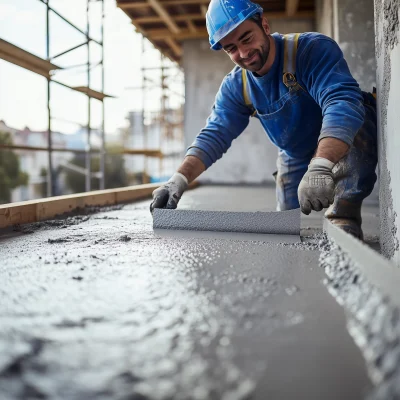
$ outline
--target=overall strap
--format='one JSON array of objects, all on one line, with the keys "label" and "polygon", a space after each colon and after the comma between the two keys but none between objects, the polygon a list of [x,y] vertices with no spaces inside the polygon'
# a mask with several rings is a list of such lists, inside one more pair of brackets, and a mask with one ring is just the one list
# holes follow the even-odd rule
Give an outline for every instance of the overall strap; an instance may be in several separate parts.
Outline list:
[{"label": "overall strap", "polygon": [[296,57],[297,53],[298,41],[300,34],[301,33],[283,34],[284,46],[284,55],[283,78],[283,83],[290,89],[295,89],[297,90],[301,88],[296,79]]},{"label": "overall strap", "polygon": [[248,94],[247,81],[247,77],[246,70],[244,69],[242,69],[242,86],[243,96],[246,106],[250,109],[252,113],[251,116],[253,117],[256,113],[257,112],[254,107],[250,99]]}]

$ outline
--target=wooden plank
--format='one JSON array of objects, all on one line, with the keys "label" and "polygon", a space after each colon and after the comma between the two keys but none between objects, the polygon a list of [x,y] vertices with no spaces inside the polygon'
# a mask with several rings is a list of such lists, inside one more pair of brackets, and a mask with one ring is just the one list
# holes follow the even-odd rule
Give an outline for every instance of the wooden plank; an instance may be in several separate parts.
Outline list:
[{"label": "wooden plank", "polygon": [[[209,4],[209,0],[163,0],[165,1],[160,1],[160,4],[164,6],[183,5],[204,4]],[[121,9],[125,10],[142,8],[146,8],[150,7],[150,3],[143,1],[139,1],[137,2],[128,3],[126,2],[122,3],[118,2],[117,4]]]},{"label": "wooden plank", "polygon": [[81,92],[89,96],[98,100],[103,101],[105,97],[106,98],[112,98],[115,96],[108,95],[103,93],[84,86],[80,86],[74,87],[69,86],[71,89],[76,91]]},{"label": "wooden plank", "polygon": [[[158,29],[146,30],[147,36],[153,40],[164,40],[168,37],[177,40],[181,40],[203,38],[207,38],[208,34],[206,29],[204,25],[204,27],[198,27],[196,32],[191,32],[189,29],[181,30],[181,32],[177,34],[172,33],[167,29]],[[265,13],[264,16],[266,16],[268,20],[287,19],[285,20],[306,19],[310,19],[315,18],[315,12],[311,11],[304,12],[298,12],[292,17],[288,17],[286,13]]]},{"label": "wooden plank", "polygon": [[165,40],[165,41],[173,51],[177,57],[181,57],[182,55],[182,48],[178,45],[174,39],[167,37]]},{"label": "wooden plank", "polygon": [[[157,149],[120,149],[122,150],[117,150],[106,153],[109,154],[116,154],[139,155],[144,155],[150,157],[154,157],[158,158],[165,157],[161,150]],[[0,149],[18,150],[29,151],[48,151],[48,147],[23,146],[19,145],[8,145],[0,144]],[[50,149],[54,152],[62,152],[81,153],[83,154],[87,152],[82,149],[57,148],[56,148]],[[90,153],[100,153],[100,149],[91,149]]]},{"label": "wooden plank", "polygon": [[172,32],[172,33],[177,34],[180,32],[180,29],[177,24],[176,24],[168,13],[158,0],[148,0],[149,3],[156,12],[162,19]]},{"label": "wooden plank", "polygon": [[175,34],[171,33],[168,29],[162,29],[148,30],[147,33],[150,38],[154,40],[164,40],[169,37],[170,38],[177,40],[195,39],[200,38],[207,38],[208,34],[206,28],[205,27],[199,28],[197,32],[190,32],[190,30],[182,30],[179,34]]},{"label": "wooden plank", "polygon": [[0,38],[0,58],[26,69],[43,76],[49,78],[51,74],[51,71],[62,68],[46,60],[32,54]]},{"label": "wooden plank", "polygon": [[201,13],[205,19],[205,17],[207,12],[207,6],[205,4],[201,4],[203,5],[200,5]]},{"label": "wooden plank", "polygon": [[160,182],[156,184],[138,185],[129,187],[97,191],[42,199],[23,202],[0,205],[0,229],[6,228],[13,225],[30,223],[42,221],[53,218],[64,213],[88,206],[103,206],[129,202],[148,197],[150,197],[153,191],[160,186]]},{"label": "wooden plank", "polygon": [[131,155],[144,155],[150,157],[154,157],[159,158],[163,157],[163,154],[161,150],[155,149],[123,149],[119,151],[116,151],[116,153]]},{"label": "wooden plank", "polygon": [[149,3],[146,1],[140,1],[142,2],[125,3],[127,2],[121,3],[117,2],[117,6],[123,10],[137,9],[142,8],[149,8],[151,7]]},{"label": "wooden plank", "polygon": [[196,27],[190,19],[189,18],[186,22],[188,28],[190,32],[195,33],[197,32],[197,28]]},{"label": "wooden plank", "polygon": [[299,4],[299,0],[286,0],[286,12],[287,16],[292,17],[295,15],[296,15],[298,8]]},{"label": "wooden plank", "polygon": [[[174,21],[179,22],[185,22],[193,20],[204,20],[204,16],[202,14],[198,13],[189,13],[191,14],[175,15],[177,16],[173,15],[171,17]],[[162,21],[161,17],[157,16],[146,16],[144,17],[140,17],[134,18],[135,23],[143,24],[150,23],[157,23],[162,22]]]},{"label": "wooden plank", "polygon": [[38,202],[36,209],[36,215],[37,221],[42,221],[54,218],[55,216],[63,214],[67,212],[71,212],[79,208],[83,208],[89,206],[104,206],[116,204],[116,197],[115,193],[106,191],[99,191],[97,192],[91,192],[85,193],[83,197],[82,194],[67,196],[62,196],[51,198],[51,201]]},{"label": "wooden plank", "polygon": [[[310,19],[315,18],[315,11],[299,11],[294,15],[289,18],[286,12],[268,12],[263,15],[269,20],[292,19],[304,19],[308,18]],[[175,15],[171,15],[172,19],[177,22],[189,22],[195,20],[205,20],[205,16],[201,13],[189,13],[191,14]],[[163,20],[158,16],[146,16],[144,17],[138,17],[133,20],[135,24],[159,23]]]},{"label": "wooden plank", "polygon": [[36,204],[33,202],[26,202],[22,203],[15,203],[11,205],[0,205],[0,229],[4,228],[18,224],[25,223],[30,223],[37,222],[36,215]]},{"label": "wooden plank", "polygon": [[[0,205],[0,230],[14,225],[32,223],[48,220],[72,211],[89,206],[103,206],[128,203],[151,197],[152,192],[164,183],[156,183],[152,184],[145,184],[113,189],[102,190],[48,198],[8,204]],[[196,180],[189,185],[189,189],[193,189],[199,185]]]}]

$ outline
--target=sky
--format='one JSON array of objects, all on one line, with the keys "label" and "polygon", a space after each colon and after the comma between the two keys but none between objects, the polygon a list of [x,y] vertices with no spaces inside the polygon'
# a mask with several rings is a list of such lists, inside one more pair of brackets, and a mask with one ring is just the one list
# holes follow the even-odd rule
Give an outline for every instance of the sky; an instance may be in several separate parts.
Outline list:
[{"label": "sky", "polygon": [[[116,7],[115,0],[105,0],[104,46],[105,60],[105,93],[116,97],[105,101],[105,129],[107,134],[117,133],[118,129],[127,126],[126,116],[130,110],[141,110],[143,96],[139,88],[142,83],[141,66],[160,66],[160,54],[149,42],[145,43],[146,52],[142,58],[142,36],[136,32],[130,20],[124,12]],[[13,128],[22,129],[27,126],[32,130],[47,130],[47,82],[45,78],[0,59],[0,118]],[[46,6],[38,0],[0,0],[0,37],[42,58],[46,58]],[[53,83],[51,89],[52,130],[67,133],[74,133],[80,125],[87,124],[88,108],[87,97],[69,89]],[[55,14],[50,15],[50,57],[58,54],[69,48],[84,42],[84,36],[72,28]],[[82,30],[86,32],[86,0],[50,0],[50,5]],[[78,67],[55,72],[54,79],[72,86],[87,86],[87,75],[85,69]],[[64,68],[87,62],[87,48],[84,46],[68,54],[55,59],[53,63]],[[101,3],[92,2],[90,8],[91,37],[101,41]],[[157,89],[146,90],[146,101],[145,106],[147,110],[158,110],[160,102],[159,97],[161,92]],[[91,100],[92,127],[96,128],[101,126],[101,103],[95,100]],[[92,69],[90,86],[94,89],[101,90],[101,66]],[[95,64],[101,58],[101,47],[92,41],[90,48],[90,60]],[[173,86],[173,90],[183,93],[182,75]],[[160,71],[146,72],[155,82],[160,80]],[[178,106],[182,98],[174,97],[170,101],[171,106]]]}]

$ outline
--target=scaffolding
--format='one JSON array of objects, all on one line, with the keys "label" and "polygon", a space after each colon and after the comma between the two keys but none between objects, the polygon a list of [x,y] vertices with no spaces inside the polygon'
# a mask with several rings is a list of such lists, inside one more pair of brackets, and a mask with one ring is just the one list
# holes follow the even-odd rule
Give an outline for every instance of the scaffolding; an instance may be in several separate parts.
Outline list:
[{"label": "scaffolding", "polygon": [[[104,94],[104,0],[86,0],[86,14],[87,21],[85,32],[62,15],[50,5],[51,0],[38,0],[46,6],[46,59],[42,59],[10,43],[0,39],[0,58],[43,76],[47,79],[47,108],[48,112],[47,131],[48,172],[47,181],[47,195],[52,197],[55,193],[55,179],[53,165],[53,152],[63,151],[66,149],[58,149],[53,147],[52,142],[52,123],[53,119],[51,107],[51,85],[56,84],[87,95],[88,118],[86,128],[87,132],[85,153],[85,168],[83,172],[85,176],[85,185],[86,191],[91,191],[91,177],[98,178],[100,182],[100,188],[104,190],[105,168],[105,141],[104,118],[104,99],[111,96]],[[75,68],[79,66],[73,66],[66,68],[59,67],[55,63],[58,58],[75,50],[84,46],[87,48],[87,62],[83,64],[86,68],[87,86],[70,86],[53,78],[58,70],[65,70],[69,68]],[[85,37],[84,41],[55,55],[50,54],[51,33],[50,26],[50,22],[51,14],[56,15],[62,20]],[[101,135],[101,147],[99,152],[94,151],[91,147],[90,137],[92,132],[91,119],[91,99],[96,99],[102,103]],[[102,7],[101,26],[101,40],[99,41],[90,36],[90,20],[89,16],[90,2],[100,2]],[[101,91],[96,91],[90,87],[91,75],[91,69],[99,65],[101,66],[102,86]],[[101,47],[101,59],[96,66],[90,63],[90,44],[92,41]],[[91,156],[96,153],[100,155],[100,173],[91,173]],[[44,149],[25,146],[25,150],[41,151]],[[81,150],[75,149],[67,149],[72,153],[81,153]],[[8,146],[0,146],[4,148]]]},{"label": "scaffolding", "polygon": [[[87,47],[87,59],[86,68],[87,86],[72,87],[62,84],[62,85],[85,94],[87,97],[88,108],[86,148],[85,155],[85,185],[86,191],[91,191],[91,178],[94,177],[100,179],[100,188],[104,190],[105,184],[105,142],[104,119],[104,99],[111,96],[104,94],[104,0],[86,0],[86,17],[87,23],[85,32],[63,16],[50,6],[50,0],[38,0],[46,5],[46,56],[48,61],[51,62],[61,56],[71,52],[83,46]],[[85,41],[54,56],[50,56],[50,42],[51,38],[50,25],[50,13],[53,13],[63,20],[73,28],[85,36]],[[92,152],[90,139],[92,130],[91,121],[91,98],[101,101],[102,105],[101,136],[100,163],[100,174],[92,174],[91,169],[91,162]],[[53,196],[55,192],[54,185],[55,180],[54,175],[52,159],[52,118],[50,100],[51,102],[51,82],[61,84],[50,76],[47,78],[48,96],[47,94],[48,114],[48,187],[47,189],[48,196]],[[102,85],[101,93],[91,89],[91,70],[93,66],[90,61],[90,43],[93,42],[101,46],[101,59],[99,63],[101,67]],[[90,28],[90,2],[100,2],[102,7],[101,20],[101,42],[91,37]]]},{"label": "scaffolding", "polygon": [[[168,60],[166,56],[160,52],[158,65],[154,66],[148,66],[145,61],[147,52],[149,51],[149,44],[153,50],[153,45],[142,35],[142,52],[141,56],[142,62],[142,84],[140,88],[142,92],[142,110],[141,108],[142,120],[143,144],[146,149],[149,144],[149,126],[152,124],[157,124],[159,129],[158,148],[163,149],[163,156],[158,159],[158,175],[162,179],[165,164],[166,162],[173,163],[182,156],[183,149],[177,149],[174,143],[179,142],[183,143],[183,124],[184,118],[183,113],[184,93],[174,90],[173,85],[178,83],[183,77],[183,72],[180,66]],[[148,109],[147,105],[150,92],[154,88],[159,88],[159,107],[157,111],[152,111]],[[143,183],[149,183],[149,173],[148,156],[144,156]],[[178,99],[178,106],[174,108],[170,101],[172,95]],[[158,74],[158,79],[153,76]]]},{"label": "scaffolding", "polygon": [[[0,145],[0,149],[39,151],[47,151],[48,155],[47,184],[47,196],[55,196],[55,182],[56,178],[53,166],[53,153],[60,152],[66,152],[85,155],[85,168],[74,169],[85,176],[85,191],[91,191],[91,178],[99,179],[99,189],[105,189],[105,159],[106,155],[105,138],[105,114],[104,99],[114,97],[104,93],[104,0],[86,0],[86,30],[81,29],[50,5],[52,0],[37,0],[45,5],[46,15],[46,58],[43,59],[24,50],[0,38],[0,58],[45,77],[47,81],[47,108],[48,112],[47,129],[47,147],[21,146]],[[168,103],[169,95],[173,92],[168,83],[170,75],[165,72],[170,69],[176,74],[183,74],[178,65],[165,66],[165,56],[161,54],[160,65],[154,68],[142,65],[143,125],[144,139],[143,148],[124,149],[113,153],[132,155],[142,155],[145,161],[144,163],[142,184],[149,182],[148,159],[154,158],[159,160],[159,176],[163,176],[164,159],[181,156],[183,151],[165,153],[161,150],[171,137],[178,137],[183,141],[183,112],[176,126],[179,132],[171,136],[171,123],[166,115],[170,110]],[[87,116],[85,149],[55,148],[52,139],[54,117],[52,113],[51,100],[51,88],[53,84],[59,85],[83,94],[87,96]],[[52,56],[50,49],[51,37],[50,20],[52,13],[58,17],[83,36],[82,42]],[[159,84],[161,91],[161,98],[159,114],[157,121],[160,125],[160,138],[157,148],[148,149],[147,134],[148,125],[145,120],[154,121],[145,106],[149,85],[157,86]],[[75,86],[69,85],[55,78],[58,71],[65,71],[79,67],[84,67],[86,75],[86,86]],[[93,131],[91,106],[92,98],[101,102],[101,125],[99,129],[101,136],[100,149],[93,149],[91,143],[91,136]],[[65,67],[61,67],[57,65],[58,58],[85,46],[87,50],[87,58],[86,63]],[[101,37],[99,41],[91,35],[90,14],[90,3],[101,3]],[[94,90],[91,86],[91,74],[93,69],[99,66],[101,70],[101,91]],[[91,62],[90,53],[90,46],[91,42],[101,47],[101,57],[99,62]],[[99,155],[100,165],[100,172],[91,172],[91,158]],[[160,83],[153,82],[146,73],[157,68],[160,72]],[[142,57],[144,57],[145,40],[143,37]],[[182,97],[183,104],[183,94],[174,93]]]}]

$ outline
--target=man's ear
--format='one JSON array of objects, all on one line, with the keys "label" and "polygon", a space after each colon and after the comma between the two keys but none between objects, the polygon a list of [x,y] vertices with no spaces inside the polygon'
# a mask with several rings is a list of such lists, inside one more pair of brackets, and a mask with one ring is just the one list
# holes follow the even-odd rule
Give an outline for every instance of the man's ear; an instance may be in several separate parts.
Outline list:
[{"label": "man's ear", "polygon": [[264,30],[264,31],[268,36],[270,33],[270,28],[269,23],[266,17],[262,17],[262,26]]}]

